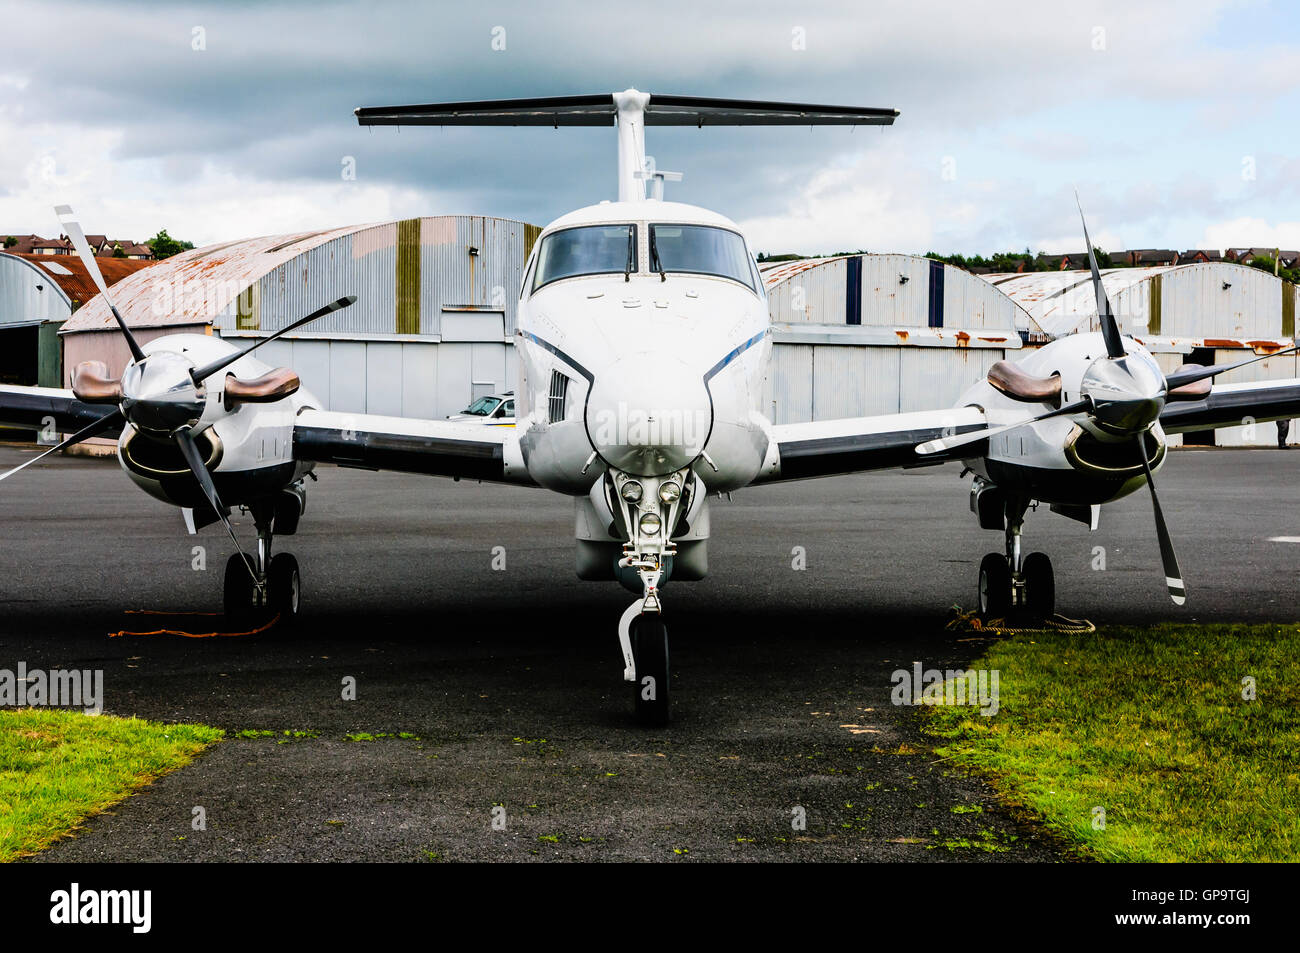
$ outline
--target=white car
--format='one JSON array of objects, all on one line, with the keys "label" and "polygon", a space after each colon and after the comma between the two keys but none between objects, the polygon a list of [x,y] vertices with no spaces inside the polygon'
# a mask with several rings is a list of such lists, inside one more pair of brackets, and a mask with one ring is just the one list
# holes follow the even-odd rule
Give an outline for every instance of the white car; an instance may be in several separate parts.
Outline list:
[{"label": "white car", "polygon": [[516,422],[515,417],[515,403],[512,391],[505,394],[482,396],[473,401],[469,406],[459,413],[447,416],[448,420],[452,421],[481,423],[490,426],[514,426]]}]

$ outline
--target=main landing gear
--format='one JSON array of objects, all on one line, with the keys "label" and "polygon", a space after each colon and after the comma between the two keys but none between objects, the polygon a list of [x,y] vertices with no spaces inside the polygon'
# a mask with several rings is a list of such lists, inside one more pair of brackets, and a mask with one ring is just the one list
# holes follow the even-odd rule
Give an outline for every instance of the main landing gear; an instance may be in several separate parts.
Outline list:
[{"label": "main landing gear", "polygon": [[296,620],[300,606],[301,590],[300,570],[296,558],[285,552],[271,557],[274,525],[283,518],[274,505],[257,504],[250,506],[258,535],[256,554],[237,552],[226,563],[224,579],[224,610],[227,618],[246,623],[262,615],[269,617],[279,616],[279,625],[292,625]]},{"label": "main landing gear", "polygon": [[1040,619],[1051,618],[1055,613],[1055,586],[1053,569],[1049,557],[1040,551],[1021,556],[1021,534],[1024,516],[1029,504],[1028,499],[1014,500],[1008,497],[1005,506],[1005,554],[989,553],[982,560],[979,573],[978,606],[981,617],[985,619],[1001,619],[1018,612]]}]

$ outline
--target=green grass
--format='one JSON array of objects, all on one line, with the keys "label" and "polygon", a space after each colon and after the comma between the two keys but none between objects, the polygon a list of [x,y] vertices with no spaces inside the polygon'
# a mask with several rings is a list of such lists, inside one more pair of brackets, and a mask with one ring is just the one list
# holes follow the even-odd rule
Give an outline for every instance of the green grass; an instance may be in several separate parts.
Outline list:
[{"label": "green grass", "polygon": [[[937,737],[940,756],[990,776],[1001,793],[1039,816],[1044,824],[1089,857],[1114,861],[1294,861],[1300,858],[1300,625],[1164,625],[1151,628],[1114,627],[1086,635],[1023,635],[997,643],[971,667],[1000,670],[1000,711],[984,718],[973,707],[926,708],[926,732]],[[1243,700],[1243,678],[1255,678],[1255,701]],[[1105,829],[1094,827],[1094,808],[1104,808]]]},{"label": "green grass", "polygon": [[195,755],[222,737],[222,730],[198,725],[166,725],[135,719],[51,709],[0,710],[0,863],[43,849],[72,830],[88,816],[106,809],[156,778],[190,762]]}]

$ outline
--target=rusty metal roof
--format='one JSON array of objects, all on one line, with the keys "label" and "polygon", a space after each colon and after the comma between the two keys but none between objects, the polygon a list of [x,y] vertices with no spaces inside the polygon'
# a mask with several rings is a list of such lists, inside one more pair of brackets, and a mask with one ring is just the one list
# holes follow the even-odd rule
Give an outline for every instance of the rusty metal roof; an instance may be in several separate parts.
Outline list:
[{"label": "rusty metal roof", "polygon": [[[17,254],[12,256],[32,263],[61,288],[71,301],[74,309],[87,304],[98,295],[98,290],[79,257],[75,255]],[[153,261],[111,258],[96,259],[106,283],[110,287],[135,273],[159,264]]]},{"label": "rusty metal roof", "polygon": [[[159,327],[177,324],[191,325],[202,320],[210,321],[227,309],[237,296],[266,273],[301,253],[343,235],[363,230],[372,225],[354,225],[327,230],[275,235],[216,244],[178,254],[158,262],[129,262],[153,267],[123,280],[112,292],[113,300],[131,327]],[[63,327],[64,332],[100,330],[116,326],[110,311],[104,302],[95,299],[75,313]],[[121,259],[96,259],[103,266]]]},{"label": "rusty metal roof", "polygon": [[[1088,329],[1091,319],[1096,318],[1097,310],[1090,272],[1079,270],[988,274],[978,276],[993,285],[1020,304],[1049,335],[1057,337]],[[1103,286],[1114,307],[1116,295],[1139,283],[1173,270],[1180,266],[1170,265],[1153,267],[1105,269],[1101,271]]]},{"label": "rusty metal roof", "polygon": [[765,287],[770,288],[800,273],[828,262],[851,256],[832,256],[820,258],[813,258],[774,262],[761,262],[758,266]]}]

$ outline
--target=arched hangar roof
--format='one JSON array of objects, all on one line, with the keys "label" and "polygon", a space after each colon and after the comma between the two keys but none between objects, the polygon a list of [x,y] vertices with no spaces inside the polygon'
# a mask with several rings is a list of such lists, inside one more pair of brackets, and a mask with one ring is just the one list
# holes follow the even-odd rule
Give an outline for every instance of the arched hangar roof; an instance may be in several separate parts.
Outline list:
[{"label": "arched hangar roof", "polygon": [[[404,334],[436,334],[440,309],[450,305],[506,311],[511,323],[524,255],[540,229],[519,221],[481,216],[439,216],[245,239],[195,249],[159,262],[145,273],[126,278],[113,292],[113,299],[131,327],[212,325],[220,330],[273,331],[344,295],[357,294],[357,304],[319,319],[305,331]],[[75,314],[63,329],[64,333],[108,330],[115,324],[105,303],[95,300]]]},{"label": "arched hangar roof", "polygon": [[[1294,337],[1296,286],[1260,269],[1224,262],[1200,262],[1173,266],[1103,269],[1102,280],[1109,302],[1125,333],[1187,339],[1267,340]],[[1098,328],[1096,300],[1089,271],[1060,271],[980,276],[1026,309],[1053,338]]]},{"label": "arched hangar roof", "polygon": [[1020,332],[1021,336],[1042,337],[1042,330],[1025,308],[989,283],[964,270],[933,259],[902,254],[865,254],[760,263],[773,323],[859,324],[865,326],[947,328]]}]

